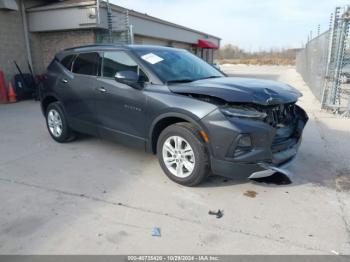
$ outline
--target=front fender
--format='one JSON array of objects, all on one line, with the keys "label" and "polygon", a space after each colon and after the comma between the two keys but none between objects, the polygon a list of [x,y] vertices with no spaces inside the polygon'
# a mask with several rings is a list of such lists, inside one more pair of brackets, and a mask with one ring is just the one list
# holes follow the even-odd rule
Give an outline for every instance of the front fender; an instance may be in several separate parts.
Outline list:
[{"label": "front fender", "polygon": [[[173,111],[169,112],[163,113],[154,119],[149,129],[148,140],[147,147],[146,145],[146,150],[149,152],[153,152],[153,148],[152,147],[155,141],[152,140],[154,140],[153,135],[157,124],[164,120],[168,118],[176,118],[183,119],[183,120],[192,124],[198,128],[198,130],[202,130],[207,133],[208,133],[206,126],[204,126],[198,117],[192,113],[187,111],[179,110],[176,112]],[[211,151],[210,148],[209,151]]]},{"label": "front fender", "polygon": [[152,148],[154,142],[152,138],[154,133],[155,128],[159,122],[168,118],[177,118],[182,119],[193,124],[201,130],[207,131],[205,127],[200,120],[204,117],[209,114],[217,108],[217,106],[204,101],[199,100],[194,98],[165,91],[153,90],[148,89],[145,93],[147,97],[147,120],[145,124],[146,135],[148,142],[146,147],[147,151]]}]

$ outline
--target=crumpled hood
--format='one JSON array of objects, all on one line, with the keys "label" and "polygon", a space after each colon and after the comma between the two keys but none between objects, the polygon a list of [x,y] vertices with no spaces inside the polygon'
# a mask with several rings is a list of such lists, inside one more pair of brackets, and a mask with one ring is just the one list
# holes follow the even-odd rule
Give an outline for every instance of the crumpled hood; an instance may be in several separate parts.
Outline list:
[{"label": "crumpled hood", "polygon": [[205,95],[222,99],[228,102],[235,103],[233,102],[252,103],[263,105],[270,105],[295,102],[303,95],[300,92],[294,88],[284,83],[274,81],[249,78],[227,77],[220,78],[217,78],[200,80],[188,83],[169,85],[169,88],[172,92],[182,94]]}]

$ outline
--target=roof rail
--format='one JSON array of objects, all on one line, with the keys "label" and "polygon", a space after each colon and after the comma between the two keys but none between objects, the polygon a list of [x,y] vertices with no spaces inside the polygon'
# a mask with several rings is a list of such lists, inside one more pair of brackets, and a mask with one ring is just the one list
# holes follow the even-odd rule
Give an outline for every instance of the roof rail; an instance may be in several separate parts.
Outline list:
[{"label": "roof rail", "polygon": [[124,46],[126,45],[118,44],[91,44],[89,45],[85,45],[73,47],[65,49],[64,50],[64,51],[68,51],[78,49],[86,48],[101,47],[114,47],[119,46],[117,47]]}]

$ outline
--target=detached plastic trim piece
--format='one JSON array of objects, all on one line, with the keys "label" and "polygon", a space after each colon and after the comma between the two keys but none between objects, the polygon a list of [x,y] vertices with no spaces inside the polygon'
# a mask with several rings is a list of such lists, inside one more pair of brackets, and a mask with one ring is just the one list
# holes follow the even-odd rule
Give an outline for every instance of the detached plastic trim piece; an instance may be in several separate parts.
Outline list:
[{"label": "detached plastic trim piece", "polygon": [[252,173],[248,178],[249,179],[253,179],[267,177],[272,175],[277,172],[281,173],[289,177],[292,177],[293,175],[291,172],[286,169],[285,168],[291,164],[293,162],[294,158],[293,159],[289,161],[281,166],[277,167],[266,163],[258,163],[258,165],[265,169],[265,170]]}]

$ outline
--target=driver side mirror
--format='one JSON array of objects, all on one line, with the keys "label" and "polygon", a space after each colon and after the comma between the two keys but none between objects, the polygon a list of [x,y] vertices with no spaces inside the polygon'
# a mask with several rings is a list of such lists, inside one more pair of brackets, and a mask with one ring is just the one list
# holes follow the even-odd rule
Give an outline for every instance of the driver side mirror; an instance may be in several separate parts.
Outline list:
[{"label": "driver side mirror", "polygon": [[144,81],[142,81],[137,73],[133,71],[118,71],[115,76],[115,80],[120,83],[122,83],[130,86],[136,89],[142,89],[144,85]]}]

